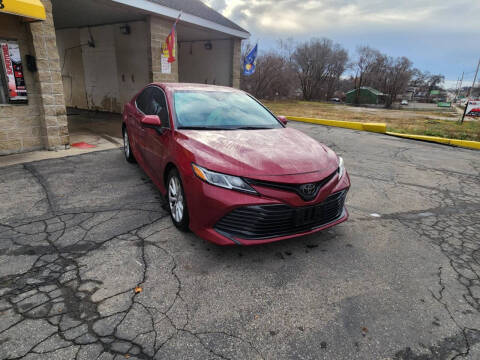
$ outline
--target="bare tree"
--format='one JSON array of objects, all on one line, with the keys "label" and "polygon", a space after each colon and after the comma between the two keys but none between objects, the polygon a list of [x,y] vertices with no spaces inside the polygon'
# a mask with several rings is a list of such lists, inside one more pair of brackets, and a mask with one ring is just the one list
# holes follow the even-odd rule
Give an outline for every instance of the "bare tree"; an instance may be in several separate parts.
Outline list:
[{"label": "bare tree", "polygon": [[333,43],[330,39],[323,39],[313,39],[297,46],[292,56],[292,60],[294,64],[300,84],[301,91],[305,100],[311,100],[315,98],[319,98],[324,94],[333,93],[334,82],[338,80],[345,70],[348,59],[348,53],[339,45]]},{"label": "bare tree", "polygon": [[423,72],[420,70],[416,68],[415,67],[412,71],[412,78],[410,82],[410,86],[420,89],[426,85],[427,80],[430,75],[428,72]]},{"label": "bare tree", "polygon": [[443,75],[439,74],[431,74],[427,79],[426,87],[427,93],[427,101],[430,101],[430,96],[432,91],[435,90],[439,90],[441,89],[439,85],[444,82],[445,78]]},{"label": "bare tree", "polygon": [[422,94],[427,102],[430,101],[431,91],[436,90],[441,90],[440,84],[444,82],[444,76],[440,74],[431,74],[427,71],[423,72],[418,69],[412,69],[412,77],[410,82],[410,86],[417,88],[417,93]]},{"label": "bare tree", "polygon": [[[241,88],[258,98],[264,99],[285,98],[289,98],[294,95],[294,91],[298,86],[298,82],[292,65],[286,53],[282,55],[276,52],[270,52],[257,56],[256,71],[251,75],[244,75],[242,69],[241,76]],[[249,48],[248,46],[245,46],[243,52],[245,56]]]},{"label": "bare tree", "polygon": [[[410,60],[405,57],[394,58],[383,54],[379,51],[368,46],[357,47],[355,59],[350,63],[347,51],[339,45],[328,39],[323,38],[297,44],[291,39],[279,40],[275,51],[259,54],[255,73],[249,76],[241,75],[241,88],[251,93],[256,97],[265,99],[284,98],[292,98],[300,92],[305,100],[322,99],[328,99],[337,94],[342,94],[353,87],[356,89],[355,103],[359,103],[360,88],[364,86],[371,86],[388,95],[385,100],[385,106],[390,107],[398,95],[406,91],[409,85],[417,88],[429,95],[431,90],[436,89],[444,79],[442,75],[433,75],[413,68]],[[348,68],[352,71],[349,79],[341,77]],[[243,56],[251,47],[248,43],[243,46]]]},{"label": "bare tree", "polygon": [[390,107],[400,93],[405,92],[413,74],[412,63],[408,58],[404,57],[393,58],[382,53],[375,49],[368,47],[362,47],[357,49],[357,58],[354,64],[356,79],[356,103],[358,103],[360,86],[369,86],[377,89],[381,91],[386,95],[385,102],[385,107]]},{"label": "bare tree", "polygon": [[398,94],[405,92],[412,76],[412,62],[408,58],[404,57],[392,58],[387,56],[386,60],[386,64],[384,76],[384,86],[380,88],[387,96],[385,106],[390,107],[397,97]]},{"label": "bare tree", "polygon": [[347,67],[348,61],[348,52],[337,44],[334,47],[332,54],[327,78],[327,82],[326,99],[329,99],[333,97],[335,91],[337,90],[340,78],[345,71]]},{"label": "bare tree", "polygon": [[357,55],[356,60],[352,63],[352,67],[354,71],[355,75],[355,88],[356,90],[355,103],[359,104],[360,88],[365,85],[375,70],[380,71],[379,67],[383,64],[382,58],[382,54],[377,50],[367,46],[357,47]]}]

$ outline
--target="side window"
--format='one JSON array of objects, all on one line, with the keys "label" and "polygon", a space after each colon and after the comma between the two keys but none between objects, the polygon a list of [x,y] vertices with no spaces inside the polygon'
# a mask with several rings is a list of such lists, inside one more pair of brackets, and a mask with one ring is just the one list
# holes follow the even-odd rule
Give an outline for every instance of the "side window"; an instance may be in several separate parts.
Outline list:
[{"label": "side window", "polygon": [[145,89],[139,95],[136,100],[136,104],[138,109],[145,114],[149,114],[147,112],[148,110],[151,97],[152,89],[153,88],[149,87]]},{"label": "side window", "polygon": [[165,95],[164,95],[163,91],[157,88],[152,88],[151,106],[149,114],[154,115],[158,115],[162,123],[162,127],[170,128],[170,124],[168,112]]}]

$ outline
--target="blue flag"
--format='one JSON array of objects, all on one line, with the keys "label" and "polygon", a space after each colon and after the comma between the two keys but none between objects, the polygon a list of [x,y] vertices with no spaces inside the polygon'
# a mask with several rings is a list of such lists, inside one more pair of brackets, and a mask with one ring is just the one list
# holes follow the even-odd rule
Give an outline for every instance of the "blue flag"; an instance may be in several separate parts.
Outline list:
[{"label": "blue flag", "polygon": [[256,66],[257,50],[258,44],[256,44],[254,48],[247,54],[244,60],[243,69],[244,75],[252,75],[255,71]]}]

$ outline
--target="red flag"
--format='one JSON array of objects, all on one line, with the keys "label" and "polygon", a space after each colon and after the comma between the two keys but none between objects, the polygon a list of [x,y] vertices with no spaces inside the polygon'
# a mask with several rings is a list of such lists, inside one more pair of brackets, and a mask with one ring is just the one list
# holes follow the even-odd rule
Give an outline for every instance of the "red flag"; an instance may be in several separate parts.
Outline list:
[{"label": "red flag", "polygon": [[168,62],[171,63],[175,61],[176,59],[176,22],[173,26],[171,31],[169,35],[167,36],[166,41],[166,45],[168,53]]},{"label": "red flag", "polygon": [[176,39],[176,25],[179,20],[182,13],[181,11],[178,17],[172,27],[171,31],[167,37],[166,38],[163,49],[164,55],[168,57],[168,61],[169,63],[173,63],[176,59],[177,46]]}]

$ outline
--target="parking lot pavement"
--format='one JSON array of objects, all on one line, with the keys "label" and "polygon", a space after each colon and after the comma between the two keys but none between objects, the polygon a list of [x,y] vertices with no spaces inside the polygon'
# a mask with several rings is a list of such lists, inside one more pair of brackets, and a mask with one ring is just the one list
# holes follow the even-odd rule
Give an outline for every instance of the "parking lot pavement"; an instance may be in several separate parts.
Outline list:
[{"label": "parking lot pavement", "polygon": [[189,234],[174,229],[157,190],[137,166],[126,163],[118,149],[1,168],[0,175],[0,359],[57,359],[347,359],[480,359],[480,152],[388,137],[383,135],[305,124],[289,124],[324,142],[344,157],[353,184],[346,203],[350,212],[350,220],[321,234],[255,247],[217,247]]}]

